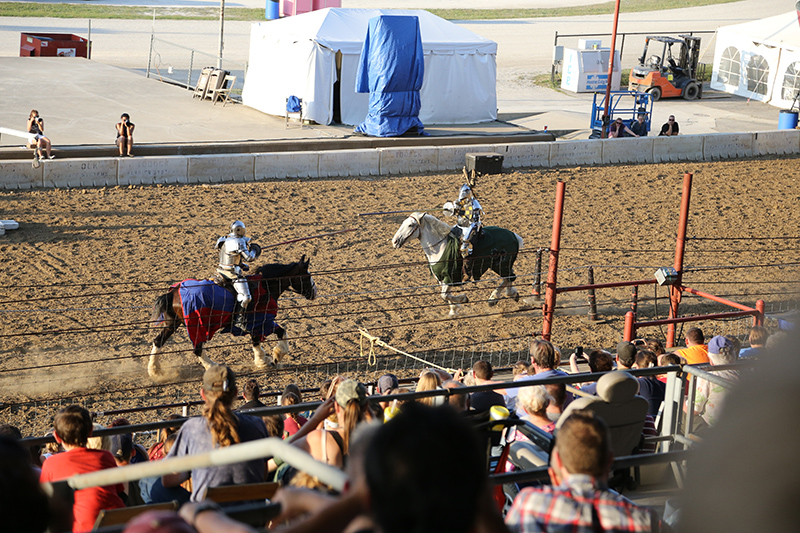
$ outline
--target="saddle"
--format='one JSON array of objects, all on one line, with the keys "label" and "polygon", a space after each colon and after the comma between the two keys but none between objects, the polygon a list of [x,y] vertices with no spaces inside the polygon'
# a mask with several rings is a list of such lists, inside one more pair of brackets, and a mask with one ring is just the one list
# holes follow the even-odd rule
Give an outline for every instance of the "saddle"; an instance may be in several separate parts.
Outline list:
[{"label": "saddle", "polygon": [[238,295],[233,285],[233,281],[223,276],[219,272],[215,272],[215,273],[212,279],[215,284],[227,290],[235,297]]}]

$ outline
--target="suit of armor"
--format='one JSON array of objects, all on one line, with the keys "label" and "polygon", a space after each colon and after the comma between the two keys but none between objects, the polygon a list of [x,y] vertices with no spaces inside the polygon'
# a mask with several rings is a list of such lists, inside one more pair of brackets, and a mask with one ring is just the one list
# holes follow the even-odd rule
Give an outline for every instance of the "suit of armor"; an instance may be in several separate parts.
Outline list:
[{"label": "suit of armor", "polygon": [[244,271],[248,270],[248,265],[243,261],[253,261],[258,255],[257,250],[251,250],[251,239],[245,236],[246,229],[242,221],[236,221],[231,226],[231,232],[226,236],[219,237],[215,247],[219,249],[219,263],[217,271],[224,278],[231,281],[236,292],[238,306],[235,312],[235,320],[234,325],[244,330],[244,313],[252,298],[247,280],[244,275]]},{"label": "suit of armor", "polygon": [[460,248],[462,256],[467,257],[471,252],[471,245],[474,238],[480,231],[482,226],[481,222],[482,210],[481,206],[477,199],[473,196],[472,191],[469,185],[466,184],[461,187],[458,200],[454,202],[448,202],[444,204],[444,210],[445,214],[457,216],[457,224],[453,229],[458,232],[462,244]]}]

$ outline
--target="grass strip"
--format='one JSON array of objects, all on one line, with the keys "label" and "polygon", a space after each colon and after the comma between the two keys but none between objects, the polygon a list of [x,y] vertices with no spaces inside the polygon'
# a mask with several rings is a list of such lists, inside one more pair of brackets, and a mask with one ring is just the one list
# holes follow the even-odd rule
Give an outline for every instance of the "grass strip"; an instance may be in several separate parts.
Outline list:
[{"label": "grass strip", "polygon": [[[217,20],[219,16],[219,8],[125,6],[57,3],[14,2],[0,2],[0,17],[111,19],[124,19],[131,20],[152,19],[155,10],[156,18],[162,20]],[[558,8],[514,9],[429,9],[430,12],[448,20],[488,20],[578,16],[612,14],[616,2],[610,1],[601,4]],[[622,5],[622,11],[626,13],[675,9],[727,3],[733,2],[738,0],[625,0]],[[229,21],[265,21],[265,9],[225,8],[225,18]]]}]

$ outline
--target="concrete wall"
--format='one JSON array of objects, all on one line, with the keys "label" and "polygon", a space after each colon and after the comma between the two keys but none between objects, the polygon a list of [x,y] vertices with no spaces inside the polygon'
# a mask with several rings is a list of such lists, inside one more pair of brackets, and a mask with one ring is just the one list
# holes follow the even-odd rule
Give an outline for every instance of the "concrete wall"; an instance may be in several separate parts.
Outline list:
[{"label": "concrete wall", "polygon": [[289,178],[312,178],[409,174],[431,172],[459,172],[465,164],[466,153],[497,152],[504,156],[504,169],[559,167],[581,165],[654,163],[676,161],[707,161],[734,158],[800,154],[800,129],[767,132],[695,135],[620,139],[543,142],[407,148],[389,148],[304,152],[137,157],[133,158],[68,158],[44,161],[38,169],[32,169],[30,160],[0,160],[0,189],[29,189],[35,187],[91,187],[181,183],[239,182]]}]

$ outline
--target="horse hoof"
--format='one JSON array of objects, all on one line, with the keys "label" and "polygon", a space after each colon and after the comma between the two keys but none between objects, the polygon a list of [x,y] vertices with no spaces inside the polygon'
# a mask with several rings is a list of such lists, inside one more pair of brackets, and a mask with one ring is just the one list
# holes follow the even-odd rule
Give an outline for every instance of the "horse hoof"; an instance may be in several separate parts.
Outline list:
[{"label": "horse hoof", "polygon": [[512,298],[513,298],[514,302],[518,303],[520,299],[519,293],[518,292],[514,294]]},{"label": "horse hoof", "polygon": [[158,377],[161,373],[161,370],[160,365],[149,364],[151,365],[148,365],[148,375],[152,378]]},{"label": "horse hoof", "polygon": [[496,306],[499,300],[495,299],[493,300],[488,300],[488,305],[491,307]]}]

